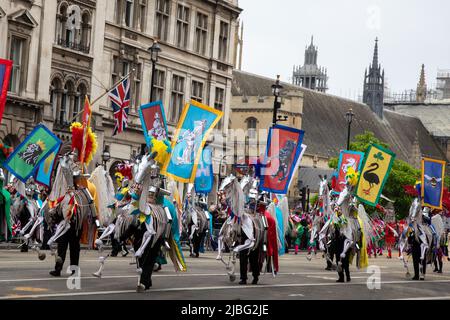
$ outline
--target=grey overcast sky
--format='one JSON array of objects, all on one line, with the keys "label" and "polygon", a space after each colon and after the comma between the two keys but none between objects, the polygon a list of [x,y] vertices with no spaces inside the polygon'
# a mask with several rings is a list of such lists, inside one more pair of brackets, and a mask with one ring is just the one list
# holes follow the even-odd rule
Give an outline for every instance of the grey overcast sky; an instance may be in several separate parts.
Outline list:
[{"label": "grey overcast sky", "polygon": [[270,77],[280,74],[283,81],[291,82],[293,65],[303,65],[305,46],[309,45],[311,36],[314,35],[314,42],[319,48],[318,65],[328,68],[329,82],[329,93],[354,99],[362,92],[364,72],[372,60],[375,38],[379,37],[379,60],[385,70],[388,85],[393,93],[416,88],[419,77],[421,64],[425,64],[426,78],[428,86],[435,87],[437,69],[450,69],[450,1],[446,0],[239,0],[239,6],[244,10],[241,16],[244,26],[243,70]]}]

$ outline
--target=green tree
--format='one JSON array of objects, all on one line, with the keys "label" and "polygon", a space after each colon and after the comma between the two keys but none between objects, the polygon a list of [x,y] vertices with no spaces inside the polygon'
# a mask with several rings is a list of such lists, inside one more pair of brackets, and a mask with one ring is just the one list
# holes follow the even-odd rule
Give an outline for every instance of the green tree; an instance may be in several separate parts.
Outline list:
[{"label": "green tree", "polygon": [[[404,218],[408,213],[412,198],[405,193],[403,186],[408,185],[414,185],[416,181],[420,178],[420,170],[415,169],[407,163],[401,160],[395,159],[391,172],[382,192],[383,195],[394,201],[394,207],[398,219]],[[375,137],[373,133],[369,131],[365,131],[364,133],[356,136],[354,138],[350,145],[350,150],[355,151],[365,152],[371,144],[376,144],[388,149],[389,149],[389,145]],[[338,158],[331,158],[328,164],[330,168],[337,169],[338,162]],[[365,205],[367,211],[371,214],[375,209]],[[383,205],[386,200],[381,200],[381,205]]]}]

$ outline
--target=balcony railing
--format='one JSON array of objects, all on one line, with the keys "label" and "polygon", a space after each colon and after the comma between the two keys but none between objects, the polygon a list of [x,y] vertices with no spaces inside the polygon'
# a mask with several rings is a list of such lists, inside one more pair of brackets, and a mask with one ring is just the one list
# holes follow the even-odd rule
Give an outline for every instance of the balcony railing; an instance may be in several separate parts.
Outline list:
[{"label": "balcony railing", "polygon": [[90,48],[89,46],[85,46],[81,44],[77,43],[62,39],[63,38],[58,38],[57,44],[63,47],[68,48],[73,50],[82,52],[87,54],[90,52]]}]

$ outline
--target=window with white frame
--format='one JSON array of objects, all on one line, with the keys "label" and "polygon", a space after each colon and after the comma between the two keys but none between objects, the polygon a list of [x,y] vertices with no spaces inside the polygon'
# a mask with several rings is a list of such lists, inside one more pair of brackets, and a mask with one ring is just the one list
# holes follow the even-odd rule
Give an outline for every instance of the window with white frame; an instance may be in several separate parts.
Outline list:
[{"label": "window with white frame", "polygon": [[178,122],[183,107],[184,101],[184,86],[185,78],[177,75],[173,75],[172,82],[171,94],[170,111],[170,122],[174,123]]},{"label": "window with white frame", "polygon": [[197,101],[201,103],[203,100],[203,83],[198,81],[194,81],[196,80],[192,81],[191,92],[191,99]]},{"label": "window with white frame", "polygon": [[168,37],[168,29],[170,10],[170,1],[168,0],[156,0],[156,9],[155,30],[155,34],[159,39],[163,41],[167,41]]},{"label": "window with white frame", "polygon": [[194,50],[198,53],[204,55],[206,54],[207,34],[208,30],[208,16],[202,13],[198,12],[197,11],[196,20],[195,42],[195,46]]},{"label": "window with white frame", "polygon": [[221,20],[220,24],[219,45],[219,60],[226,61],[227,57],[228,46],[229,24]]}]

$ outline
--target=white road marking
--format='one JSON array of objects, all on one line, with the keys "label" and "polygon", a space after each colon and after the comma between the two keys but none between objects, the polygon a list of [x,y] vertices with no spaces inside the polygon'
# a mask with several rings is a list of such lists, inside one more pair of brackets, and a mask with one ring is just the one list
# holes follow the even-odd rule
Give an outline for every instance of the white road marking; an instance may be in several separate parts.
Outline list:
[{"label": "white road marking", "polygon": [[436,297],[422,297],[408,298],[392,299],[395,300],[450,300],[450,296],[438,296]]},{"label": "white road marking", "polygon": [[[343,286],[366,285],[366,282],[358,283],[354,282],[342,284],[333,282],[333,283],[289,284],[262,285],[254,286],[225,286],[203,287],[188,287],[176,288],[154,289],[150,289],[149,294],[156,292],[165,292],[188,291],[200,291],[223,290],[239,290],[252,289],[275,288],[301,287],[324,286]],[[32,299],[41,298],[62,297],[84,296],[99,295],[124,294],[137,292],[134,290],[118,290],[116,291],[104,291],[82,292],[58,293],[50,294],[26,295],[18,296],[20,295],[0,296],[0,300],[21,299]],[[386,281],[381,284],[417,284],[417,282],[409,281]],[[429,280],[425,283],[450,283],[450,280]]]},{"label": "white road marking", "polygon": [[[224,273],[199,273],[195,274],[183,273],[176,274],[153,274],[152,277],[157,278],[184,277],[207,277],[228,276]],[[278,273],[277,276],[288,276],[305,275],[309,278],[317,278],[327,280],[336,280],[336,277],[326,277],[331,274],[335,275],[337,273],[325,272],[299,272],[297,273]],[[17,282],[40,281],[59,281],[63,280],[65,281],[68,279],[65,277],[60,277],[56,278],[52,277],[53,278],[36,278],[0,279],[0,283]],[[136,275],[112,275],[104,276],[100,279],[124,279],[138,277],[137,273]],[[351,272],[352,279],[367,279],[368,276],[354,276],[357,275],[365,275],[367,272]],[[449,279],[449,276],[435,275],[429,275],[433,277],[440,279]],[[93,276],[89,276],[83,277],[82,275],[81,279],[84,280],[95,279],[99,279],[99,278]],[[392,271],[388,274],[404,274],[404,271]],[[267,273],[266,274],[261,276],[266,276],[272,278],[271,274]]]},{"label": "white road marking", "polygon": [[290,294],[289,297],[304,297],[304,295],[302,294]]}]

